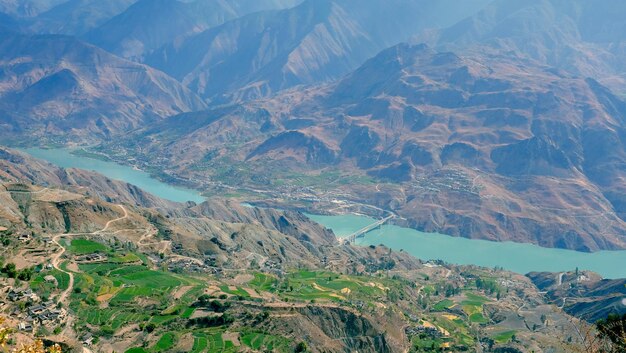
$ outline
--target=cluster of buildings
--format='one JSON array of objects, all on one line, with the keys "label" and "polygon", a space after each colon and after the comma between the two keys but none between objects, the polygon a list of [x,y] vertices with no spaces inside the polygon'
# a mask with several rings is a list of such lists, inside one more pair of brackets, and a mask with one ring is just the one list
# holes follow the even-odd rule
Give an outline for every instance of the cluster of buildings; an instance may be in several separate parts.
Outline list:
[{"label": "cluster of buildings", "polygon": [[409,326],[405,328],[405,332],[407,336],[411,337],[416,336],[421,334],[425,334],[430,337],[434,339],[441,338],[444,334],[436,327],[434,326],[418,325],[416,326]]},{"label": "cluster of buildings", "polygon": [[[59,325],[66,317],[66,311],[57,307],[56,303],[50,300],[46,301],[42,301],[38,295],[28,288],[18,289],[14,288],[10,288],[6,296],[9,301],[15,303],[22,302],[26,305],[15,305],[12,307],[11,316],[19,319],[18,329],[27,332],[32,332],[36,326],[40,325],[49,326]],[[0,309],[8,305],[8,303],[1,303]]]},{"label": "cluster of buildings", "polygon": [[105,255],[97,253],[91,253],[93,254],[89,254],[76,257],[75,261],[84,263],[87,262],[98,262],[105,261],[108,259]]},{"label": "cluster of buildings", "polygon": [[168,264],[168,270],[174,272],[182,271],[183,272],[191,272],[202,273],[213,272],[213,268],[192,259],[183,258],[181,259],[177,259],[173,261]]},{"label": "cluster of buildings", "polygon": [[285,277],[286,273],[283,269],[282,264],[279,260],[269,259],[268,259],[263,263],[263,267],[262,270],[267,273],[273,274],[279,277],[280,278]]}]

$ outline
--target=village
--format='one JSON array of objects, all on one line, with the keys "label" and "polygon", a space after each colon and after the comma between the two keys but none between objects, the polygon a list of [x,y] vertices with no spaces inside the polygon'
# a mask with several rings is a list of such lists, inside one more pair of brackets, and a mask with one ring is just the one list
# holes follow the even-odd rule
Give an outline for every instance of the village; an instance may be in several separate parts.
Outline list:
[{"label": "village", "polygon": [[[56,328],[64,324],[67,318],[67,311],[63,308],[62,304],[51,299],[39,297],[32,289],[27,287],[27,283],[17,286],[13,280],[13,285],[7,283],[3,283],[3,288],[0,294],[0,311],[7,313],[11,318],[19,321],[18,326],[18,330],[26,332],[36,332],[40,327],[44,327],[48,332],[52,332]],[[51,275],[45,275],[44,278],[46,282],[57,287],[57,279]],[[1,282],[11,282],[11,279],[2,278]]]}]

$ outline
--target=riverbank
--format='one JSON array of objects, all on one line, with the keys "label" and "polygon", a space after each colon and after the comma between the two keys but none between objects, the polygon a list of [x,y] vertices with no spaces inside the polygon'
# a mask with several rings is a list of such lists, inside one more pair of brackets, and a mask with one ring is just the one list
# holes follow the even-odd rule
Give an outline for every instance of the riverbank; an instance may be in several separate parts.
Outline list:
[{"label": "riverbank", "polygon": [[[467,265],[471,264],[488,267],[499,267],[519,273],[535,271],[561,272],[574,270],[576,267],[596,272],[607,278],[626,278],[626,251],[601,251],[593,253],[586,253],[569,250],[539,247],[535,245],[509,242],[495,242],[455,237],[433,233],[426,233],[396,225],[384,225],[368,233],[362,238],[357,239],[357,245],[365,246],[383,244],[393,249],[405,251],[418,258],[425,260],[442,260],[450,263]],[[197,191],[169,185],[154,178],[147,173],[110,161],[105,161],[74,154],[67,150],[24,149],[22,151],[61,167],[93,170],[110,178],[121,180],[135,185],[162,198],[179,202],[192,201],[201,203],[204,199]],[[346,236],[375,222],[374,218],[352,214],[339,215],[309,216],[314,220],[332,230],[339,237]]]}]

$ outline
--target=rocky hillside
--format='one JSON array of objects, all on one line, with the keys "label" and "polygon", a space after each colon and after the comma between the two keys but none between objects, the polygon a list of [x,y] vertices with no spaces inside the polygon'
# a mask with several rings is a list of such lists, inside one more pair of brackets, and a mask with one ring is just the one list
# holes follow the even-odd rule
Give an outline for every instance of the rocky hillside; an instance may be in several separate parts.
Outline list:
[{"label": "rocky hillside", "polygon": [[[359,200],[392,210],[407,218],[410,226],[423,230],[467,237],[535,243],[544,246],[582,250],[617,249],[626,247],[623,174],[626,152],[623,139],[626,122],[622,114],[625,103],[596,81],[582,78],[515,56],[488,57],[477,54],[462,56],[449,52],[438,52],[426,46],[402,44],[384,51],[336,84],[305,90],[291,90],[275,98],[239,106],[176,116],[135,134],[127,144],[106,146],[103,150],[129,149],[142,160],[149,161],[148,155],[160,155],[190,180],[206,180],[208,176],[224,182],[236,178],[238,183],[267,190],[272,188],[272,180],[247,173],[250,167],[289,183],[289,173],[314,174],[336,169],[342,174],[373,178],[368,182],[380,185],[374,189],[362,181],[336,185],[339,190]],[[324,191],[317,190],[318,196],[325,197]]]},{"label": "rocky hillside", "polygon": [[[7,183],[5,189],[6,196],[19,197],[26,195],[25,204],[20,206],[17,200],[5,199],[3,212],[5,228],[21,230],[26,227],[20,223],[31,216],[30,212],[39,217],[49,217],[44,223],[41,219],[30,219],[31,228],[38,232],[62,232],[65,226],[63,212],[48,213],[46,209],[61,208],[74,211],[69,213],[69,232],[85,232],[103,228],[102,218],[121,213],[115,204],[123,204],[135,219],[145,218],[142,228],[146,228],[148,221],[171,241],[182,245],[185,254],[200,257],[209,252],[220,256],[221,261],[228,262],[230,266],[239,266],[252,251],[269,256],[276,256],[279,262],[319,266],[324,257],[337,256],[352,258],[369,257],[367,248],[356,248],[346,252],[339,247],[338,254],[333,248],[336,241],[332,232],[313,222],[300,213],[254,208],[219,199],[211,199],[200,204],[192,203],[182,204],[163,200],[127,183],[111,180],[99,174],[78,169],[62,169],[7,149],[0,149],[0,180]],[[407,263],[408,268],[418,265],[416,261],[401,253],[396,259],[399,264]],[[61,201],[55,202],[56,206],[50,208],[50,202],[58,193]],[[31,188],[26,182],[46,186]],[[65,191],[53,191],[60,185],[64,186]],[[101,205],[84,207],[95,202]],[[139,241],[129,237],[128,241]]]},{"label": "rocky hillside", "polygon": [[154,69],[118,58],[102,50],[71,37],[52,35],[26,35],[5,31],[0,34],[0,69],[3,73],[0,79],[0,121],[3,139],[12,139],[27,133],[34,136],[52,139],[57,136],[64,138],[75,137],[79,139],[84,136],[103,137],[136,128],[170,115],[186,111],[202,109],[204,105],[202,101],[172,78]]}]

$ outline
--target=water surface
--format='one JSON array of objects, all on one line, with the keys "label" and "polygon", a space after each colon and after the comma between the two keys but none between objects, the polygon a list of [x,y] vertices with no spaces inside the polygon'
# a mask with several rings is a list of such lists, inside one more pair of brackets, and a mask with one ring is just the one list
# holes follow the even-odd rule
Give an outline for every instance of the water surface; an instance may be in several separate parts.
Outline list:
[{"label": "water surface", "polygon": [[205,199],[196,191],[189,189],[173,186],[160,181],[154,178],[147,173],[128,166],[121,165],[114,162],[95,159],[83,156],[73,155],[70,149],[51,149],[30,148],[20,150],[37,158],[45,160],[57,166],[65,168],[76,168],[94,171],[113,179],[127,182],[164,199],[177,202],[184,202],[188,201],[203,202]]},{"label": "water surface", "polygon": [[[591,253],[586,253],[561,249],[545,248],[534,245],[509,242],[495,242],[454,237],[433,233],[425,233],[412,229],[389,225],[385,225],[380,228],[366,234],[364,238],[357,239],[357,244],[366,246],[383,244],[395,250],[402,249],[418,258],[425,260],[433,260],[440,259],[450,263],[459,264],[471,264],[489,267],[501,266],[505,269],[524,274],[533,271],[547,271],[551,272],[572,271],[577,267],[581,270],[591,270],[600,274],[606,278],[626,278],[626,251],[602,251]],[[309,215],[312,219],[333,230],[338,237],[346,236],[376,221],[372,218],[354,215],[336,216],[329,216]]]}]

